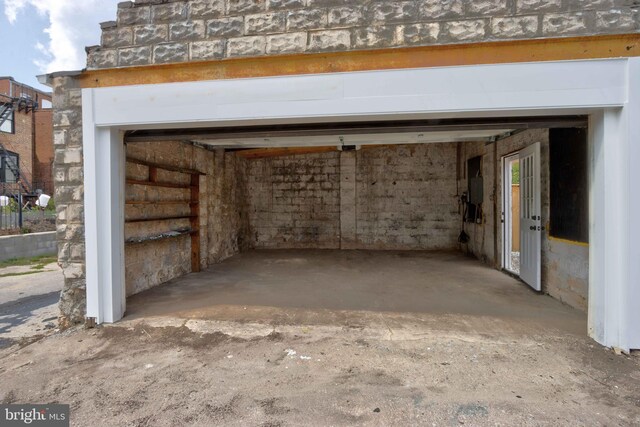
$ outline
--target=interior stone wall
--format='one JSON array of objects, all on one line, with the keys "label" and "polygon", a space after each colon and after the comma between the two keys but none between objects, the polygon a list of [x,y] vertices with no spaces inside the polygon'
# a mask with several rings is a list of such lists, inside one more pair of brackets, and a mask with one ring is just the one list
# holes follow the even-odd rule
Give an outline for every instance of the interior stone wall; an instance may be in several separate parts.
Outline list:
[{"label": "interior stone wall", "polygon": [[[364,148],[355,152],[340,152],[318,153],[248,160],[249,204],[252,246],[258,248],[314,248],[430,250],[457,248],[456,240],[459,230],[459,218],[456,194],[456,144],[423,144]],[[348,214],[353,209],[353,219],[346,224]],[[353,177],[353,183],[344,178]]]},{"label": "interior stone wall", "polygon": [[365,148],[357,152],[356,163],[356,190],[357,194],[356,215],[356,240],[358,248],[371,249],[411,249],[446,250],[455,249],[459,226],[458,202],[456,196],[456,144],[448,143],[431,143],[427,144],[390,146],[383,148]]},{"label": "interior stone wall", "polygon": [[340,248],[340,151],[326,153],[318,153],[248,160],[248,174],[249,204],[252,244],[254,248],[317,248],[321,249]]},{"label": "interior stone wall", "polygon": [[[127,144],[127,157],[164,165],[181,167],[201,171],[199,212],[200,220],[200,267],[204,269],[247,248],[248,220],[246,213],[244,165],[235,155],[221,150],[213,151],[182,142],[148,142]],[[151,240],[144,239],[171,231],[191,228],[189,218],[163,221],[139,222],[125,224],[125,240],[138,240],[125,245],[125,268],[127,296],[135,294],[191,272],[191,240],[189,235]],[[186,200],[190,199],[190,192],[184,189],[158,187],[127,184],[125,196],[126,200],[125,221],[131,219],[172,217],[191,214],[189,204],[162,204],[161,201]],[[158,181],[179,184],[190,184],[190,175],[158,169]],[[148,167],[128,162],[126,170],[127,178],[142,181],[148,180]],[[157,202],[136,204],[131,202]]]}]

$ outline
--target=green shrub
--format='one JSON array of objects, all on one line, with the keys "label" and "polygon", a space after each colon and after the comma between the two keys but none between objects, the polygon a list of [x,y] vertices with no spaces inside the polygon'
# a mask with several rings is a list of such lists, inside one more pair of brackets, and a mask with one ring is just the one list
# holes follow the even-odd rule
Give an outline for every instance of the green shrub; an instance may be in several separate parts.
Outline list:
[{"label": "green shrub", "polygon": [[56,212],[56,208],[55,203],[53,198],[51,198],[48,203],[47,207],[45,208],[45,212]]}]

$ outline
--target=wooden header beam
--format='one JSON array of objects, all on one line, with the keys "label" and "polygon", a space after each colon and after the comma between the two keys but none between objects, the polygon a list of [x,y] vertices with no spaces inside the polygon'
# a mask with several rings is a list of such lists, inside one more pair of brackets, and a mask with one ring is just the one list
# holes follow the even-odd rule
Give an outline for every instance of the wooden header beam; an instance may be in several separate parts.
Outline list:
[{"label": "wooden header beam", "polygon": [[89,88],[198,81],[278,76],[378,70],[511,63],[593,59],[640,56],[640,34],[613,35],[508,41],[398,48],[315,54],[315,53],[247,58],[233,58],[220,60],[84,71],[78,78],[82,88]]}]

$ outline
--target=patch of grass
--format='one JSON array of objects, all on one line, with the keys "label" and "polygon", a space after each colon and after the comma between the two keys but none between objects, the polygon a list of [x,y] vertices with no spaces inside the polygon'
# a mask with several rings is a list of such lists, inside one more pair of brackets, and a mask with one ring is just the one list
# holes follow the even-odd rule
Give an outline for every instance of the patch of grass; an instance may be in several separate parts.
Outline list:
[{"label": "patch of grass", "polygon": [[21,266],[32,266],[33,269],[42,270],[46,265],[57,261],[57,256],[44,255],[46,256],[41,256],[29,258],[16,258],[3,261],[0,261],[0,269],[8,267]]},{"label": "patch of grass", "polygon": [[18,273],[12,273],[0,274],[0,278],[29,275],[34,274],[35,274],[47,271],[53,271],[51,270],[39,270],[35,271],[31,271]]}]

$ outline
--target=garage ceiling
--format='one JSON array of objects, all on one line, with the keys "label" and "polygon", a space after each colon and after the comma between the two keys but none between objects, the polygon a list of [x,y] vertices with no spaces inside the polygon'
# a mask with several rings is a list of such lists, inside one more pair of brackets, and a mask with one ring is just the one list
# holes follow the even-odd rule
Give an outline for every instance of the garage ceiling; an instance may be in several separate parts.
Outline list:
[{"label": "garage ceiling", "polygon": [[147,130],[128,131],[125,135],[125,142],[171,141],[190,141],[209,146],[233,149],[276,147],[289,147],[352,146],[390,144],[409,144],[443,142],[482,141],[490,142],[522,129],[549,128],[586,127],[588,123],[587,116],[561,116],[559,117],[528,117],[496,119],[479,118],[475,119],[453,119],[367,122],[345,123],[280,125],[179,129]]}]

